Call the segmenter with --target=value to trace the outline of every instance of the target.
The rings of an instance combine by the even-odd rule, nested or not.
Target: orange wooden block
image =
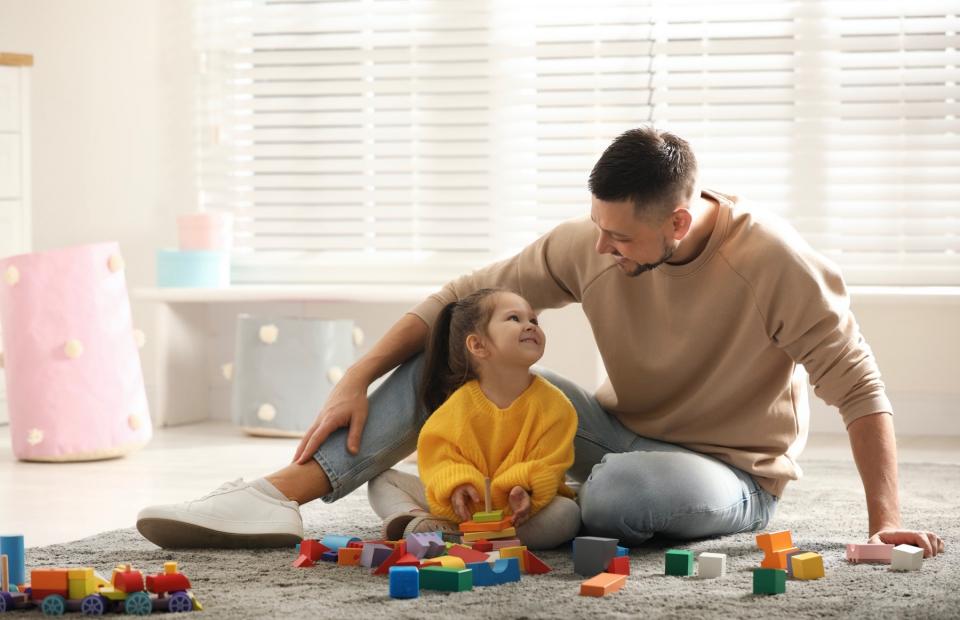
[[[467,521],[460,523],[460,531],[465,533],[468,532],[495,532],[503,530],[511,526],[514,518],[511,516],[496,522],[481,522]]]
[[[768,552],[761,563],[761,568],[770,568],[786,570],[787,568],[788,555],[799,550],[795,547],[790,548],[776,551],[772,553]]]
[[[786,549],[793,548],[791,532],[788,530],[761,534],[756,536],[756,542],[759,548],[768,554]]]
[[[587,596],[601,597],[618,591],[625,585],[627,576],[623,575],[607,573],[601,573],[582,583],[580,590],[580,595]]]
[[[48,568],[50,569],[35,569],[31,570],[30,578],[30,585],[35,590],[67,590],[68,586],[68,569]]]
[[[338,564],[341,565],[348,566],[359,565],[362,551],[362,548],[347,547],[343,547],[338,550]]]

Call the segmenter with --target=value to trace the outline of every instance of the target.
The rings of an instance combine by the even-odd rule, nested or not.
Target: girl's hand
[[[530,518],[531,504],[531,499],[529,494],[526,490],[519,486],[515,486],[511,491],[508,498],[508,502],[513,514],[513,527],[518,526]]]
[[[461,521],[467,521],[471,520],[473,512],[472,507],[480,504],[481,499],[479,493],[473,485],[469,484],[464,484],[455,488],[451,496],[451,504],[454,511]]]
[[[349,426],[347,448],[350,453],[356,455],[359,449],[361,436],[368,414],[367,390],[369,383],[360,378],[352,376],[349,372],[336,384],[316,419],[304,435],[296,450],[293,461],[300,465],[311,461],[314,454],[326,440],[332,432],[342,427]]]

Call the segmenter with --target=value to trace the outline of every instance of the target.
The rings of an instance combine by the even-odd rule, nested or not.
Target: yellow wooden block
[[[516,535],[516,530],[513,526],[500,531],[494,532],[474,532],[464,533],[463,538],[463,542],[471,542],[479,540],[492,540],[506,538],[514,538]]]
[[[77,569],[70,569],[68,572],[68,599],[81,599],[88,595],[97,592],[96,581],[93,568],[81,568]]]
[[[824,570],[823,559],[819,554],[810,552],[794,555],[792,558],[793,575],[795,579],[807,580],[818,579],[824,577]]]
[[[514,546],[512,547],[504,547],[499,550],[500,558],[503,559],[513,557],[517,558],[522,572],[526,573],[527,569],[525,560],[527,547],[525,546]]]
[[[450,568],[463,570],[466,569],[466,564],[461,557],[445,555],[423,560],[420,566],[440,566],[444,568]]]

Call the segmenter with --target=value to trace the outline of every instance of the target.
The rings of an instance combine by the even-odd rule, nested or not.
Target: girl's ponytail
[[[452,316],[458,302],[451,302],[444,307],[438,317],[433,328],[428,345],[420,392],[420,402],[431,413],[437,409],[446,399],[450,393],[450,387],[454,381],[449,361],[450,351],[450,336]]]

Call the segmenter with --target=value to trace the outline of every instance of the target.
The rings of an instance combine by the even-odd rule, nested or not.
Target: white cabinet
[[[0,52],[0,257],[29,252],[31,245],[30,147],[30,108],[29,104],[31,55],[12,54]],[[8,422],[4,372],[0,372],[0,425]]]

